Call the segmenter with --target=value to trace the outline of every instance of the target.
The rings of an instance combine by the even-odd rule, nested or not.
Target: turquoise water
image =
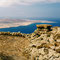
[[[28,33],[26,34],[30,33],[35,32],[33,31],[37,28],[36,25],[39,24],[50,24],[54,26],[60,26],[60,20],[50,20],[48,21],[53,21],[57,23],[36,23],[25,26],[12,27],[8,28],[4,28],[0,29],[0,31],[6,32],[10,31],[11,32],[19,32],[20,31],[22,33]]]

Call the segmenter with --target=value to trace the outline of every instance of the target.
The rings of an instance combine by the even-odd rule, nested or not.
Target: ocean
[[[44,19],[46,20],[55,22],[57,23],[35,23],[25,26],[12,27],[8,28],[0,28],[0,32],[19,32],[29,34],[29,33],[33,33],[35,29],[37,29],[36,25],[39,24],[49,24],[53,26],[53,27],[56,26],[60,26],[60,19]],[[40,20],[38,19],[32,19],[35,20]]]

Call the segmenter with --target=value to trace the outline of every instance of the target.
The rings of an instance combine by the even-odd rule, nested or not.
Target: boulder
[[[48,29],[50,32],[52,25],[44,24],[39,24],[41,25],[36,25],[38,29]]]

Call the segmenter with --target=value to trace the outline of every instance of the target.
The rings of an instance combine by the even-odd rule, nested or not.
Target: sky
[[[0,17],[4,17],[11,18],[9,17],[18,18],[23,18],[36,17],[43,17],[56,18],[60,18],[60,0],[0,0]]]

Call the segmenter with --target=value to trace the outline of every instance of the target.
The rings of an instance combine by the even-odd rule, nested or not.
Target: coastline
[[[55,22],[43,20],[44,21],[40,20],[19,20],[21,19],[17,20],[6,19],[2,20],[0,18],[0,28],[6,28],[15,27],[22,26],[26,26],[33,23],[55,23]]]

